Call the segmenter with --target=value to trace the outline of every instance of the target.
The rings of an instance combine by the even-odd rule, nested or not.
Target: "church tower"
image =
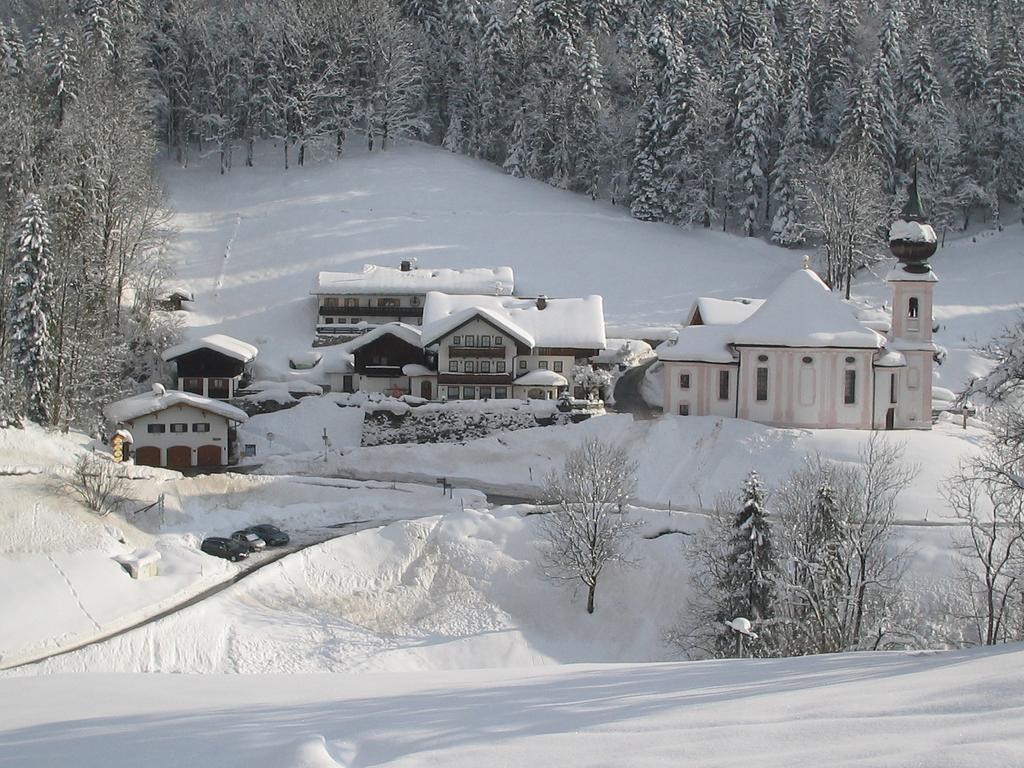
[[[938,279],[927,261],[937,249],[936,235],[932,227],[928,224],[918,190],[916,165],[908,199],[899,219],[892,224],[889,235],[890,249],[899,262],[886,277],[892,288],[892,320],[887,349],[903,355],[906,364],[894,370],[891,395],[894,408],[891,425],[898,429],[930,429],[932,409],[932,379],[935,349],[933,338],[933,290]]]

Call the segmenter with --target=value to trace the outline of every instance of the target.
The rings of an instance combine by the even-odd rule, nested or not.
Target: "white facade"
[[[734,325],[690,325],[657,349],[664,371],[664,410],[666,414],[735,417],[776,426],[814,428],[883,429],[929,429],[931,425],[931,388],[934,347],[932,339],[932,292],[936,278],[930,270],[920,275],[895,269],[889,278],[893,293],[893,327],[887,339],[857,322],[848,308],[811,271],[804,269],[787,279],[774,294]]]
[[[219,460],[212,465],[224,466],[229,462],[228,443],[229,421],[224,417],[190,405],[178,404],[157,412],[144,415],[124,422],[131,431],[134,439],[133,449],[137,457],[141,449],[154,448],[159,451],[159,466],[169,466],[168,449],[187,448],[190,459],[189,466],[200,466],[200,448],[204,447],[204,455],[215,447],[218,451]]]

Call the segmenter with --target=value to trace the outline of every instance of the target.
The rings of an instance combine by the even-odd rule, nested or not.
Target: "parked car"
[[[260,551],[266,548],[267,544],[264,540],[255,533],[251,533],[245,530],[239,530],[231,534],[231,539],[242,544],[248,548],[250,552]]]
[[[287,545],[290,541],[290,536],[273,525],[265,524],[259,524],[245,529],[246,532],[254,534],[258,536],[270,547],[274,547]]]
[[[234,562],[245,559],[249,556],[250,550],[248,546],[236,540],[222,537],[209,537],[204,539],[201,545],[201,550],[206,553],[218,557],[224,558]]]

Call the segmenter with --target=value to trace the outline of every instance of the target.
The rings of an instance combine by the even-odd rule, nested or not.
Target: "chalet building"
[[[257,348],[247,343],[222,334],[216,334],[170,347],[162,353],[162,360],[176,365],[177,388],[181,391],[215,399],[229,399],[234,397],[237,390],[251,378],[251,365],[258,353]]]
[[[415,394],[423,393],[425,385],[443,399],[521,398],[551,399],[573,388],[573,367],[578,364],[589,365],[589,359],[605,347],[603,304],[601,296],[578,298],[522,298],[507,296],[458,296],[432,292],[427,295],[424,307],[422,342],[424,348],[436,350],[436,372],[410,368],[408,372]]]
[[[700,299],[689,312],[690,324],[656,349],[664,370],[664,409],[667,414],[738,417],[776,426],[818,428],[882,429],[931,429],[931,385],[935,348],[932,338],[932,292],[937,279],[926,261],[935,251],[935,233],[926,222],[914,180],[908,205],[890,231],[890,247],[900,262],[888,275],[893,297],[893,317],[887,337],[857,321],[852,310],[806,266],[789,276],[765,301]]]
[[[315,278],[311,292],[317,299],[316,332],[322,335],[355,336],[387,323],[399,322],[414,326],[421,325],[426,294],[432,290],[452,294],[479,294],[493,296],[511,295],[514,287],[512,267],[474,268],[464,270],[419,268],[411,261],[402,261],[399,269],[365,264],[361,272],[319,272]]]
[[[136,464],[180,469],[225,466],[236,461],[235,427],[249,418],[243,411],[226,403],[187,392],[165,390],[162,385],[155,384],[152,391],[109,404],[104,410],[105,416],[118,427],[130,431],[133,440]]]
[[[410,377],[404,370],[413,365],[413,372],[428,371],[428,356],[421,345],[421,329],[401,323],[390,323],[378,327],[347,344],[347,350],[352,356],[353,380],[352,385],[355,389],[366,392],[378,392],[392,395],[415,394],[432,400],[433,392],[429,381],[421,383],[416,392],[412,390]]]

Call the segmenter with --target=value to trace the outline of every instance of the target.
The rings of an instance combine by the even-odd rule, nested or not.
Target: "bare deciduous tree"
[[[590,439],[569,453],[562,469],[549,475],[546,482],[544,501],[553,508],[541,520],[541,566],[546,577],[559,581],[583,583],[588,588],[587,613],[593,613],[595,594],[599,577],[607,565],[614,563],[626,563],[630,534],[639,523],[626,517],[624,510],[635,487],[636,464],[629,457],[625,448]]]
[[[112,512],[124,499],[129,480],[123,475],[119,474],[115,465],[91,455],[86,454],[79,457],[69,477],[64,484],[65,488],[82,501],[87,507],[101,516],[105,516]]]
[[[838,154],[822,166],[814,184],[809,185],[807,196],[816,223],[811,228],[820,236],[825,257],[826,281],[833,290],[845,289],[845,296],[849,298],[853,274],[860,268],[879,259],[883,244],[879,235],[887,213],[880,194],[881,177],[866,158],[859,155]]]
[[[957,537],[956,546],[963,559],[960,574],[966,605],[970,606],[969,615],[961,617],[973,623],[979,643],[990,645],[1021,637],[1021,627],[1012,625],[1018,609],[1017,600],[1024,601],[1024,492],[1019,475],[1019,461],[1010,448],[999,441],[993,441],[984,454],[961,467],[944,489],[946,499],[957,518],[965,524],[966,532]]]

